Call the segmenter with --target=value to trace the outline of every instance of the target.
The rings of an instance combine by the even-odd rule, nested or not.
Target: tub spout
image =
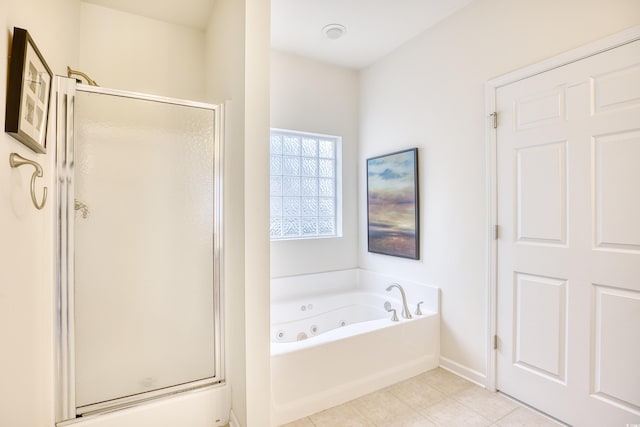
[[[412,316],[408,307],[405,293],[402,287],[397,283],[393,283],[393,284],[386,288],[386,291],[391,291],[392,288],[397,287],[400,291],[402,299],[403,306],[402,311],[402,316],[407,319],[411,319],[413,317]]]

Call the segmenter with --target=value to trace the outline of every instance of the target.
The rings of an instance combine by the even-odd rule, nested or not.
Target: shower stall
[[[222,289],[221,193],[222,189],[221,106],[80,85],[74,79],[56,78],[57,90],[53,93],[56,110],[57,232],[58,333],[57,360],[57,422],[66,424],[183,392],[220,387],[224,384]]]

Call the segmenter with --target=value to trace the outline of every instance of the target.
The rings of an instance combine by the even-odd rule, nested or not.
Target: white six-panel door
[[[496,383],[499,390],[574,426],[617,426],[640,425],[640,40],[499,88],[495,91],[499,122],[497,133],[497,217],[500,230],[497,247],[497,331],[498,339]]]

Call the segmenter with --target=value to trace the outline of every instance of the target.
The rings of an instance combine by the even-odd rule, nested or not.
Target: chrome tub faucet
[[[402,316],[407,319],[412,319],[412,316],[408,307],[405,293],[402,287],[397,283],[393,283],[388,288],[387,286],[386,291],[391,291],[391,289],[395,287],[399,289],[402,297],[402,302],[403,306],[402,311]]]

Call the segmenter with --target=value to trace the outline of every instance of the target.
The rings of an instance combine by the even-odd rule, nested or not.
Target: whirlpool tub
[[[271,371],[273,410],[272,425],[277,426],[339,404],[405,379],[438,366],[440,342],[439,289],[382,275],[363,270],[354,269],[345,271],[272,280],[271,351]],[[399,290],[384,291],[392,283],[399,283],[404,289],[413,319],[402,318],[402,304]],[[392,314],[383,308],[387,300],[397,311],[399,321],[391,321]],[[418,301],[425,301],[421,306],[422,315],[414,315]]]

